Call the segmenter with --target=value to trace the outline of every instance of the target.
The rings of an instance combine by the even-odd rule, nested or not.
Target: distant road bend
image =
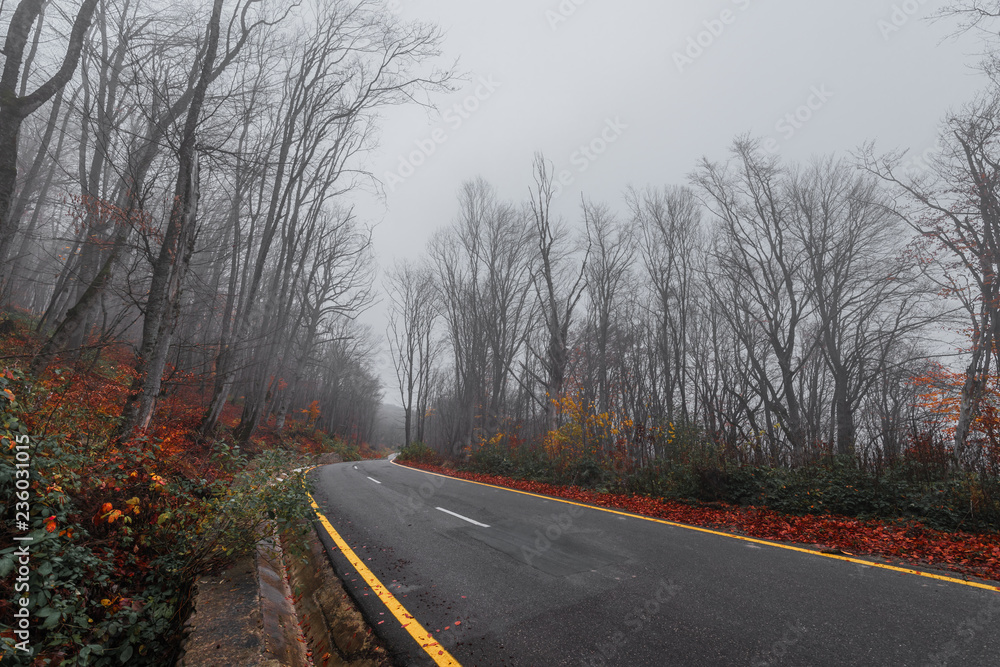
[[[356,554],[359,566],[352,564],[341,547],[330,551],[336,569],[400,665],[514,666],[597,665],[617,666],[716,665],[945,665],[1000,666],[1000,593],[996,587],[945,576],[928,577],[796,551],[761,542],[668,525],[634,516],[438,476],[380,460],[324,466],[310,472],[316,504],[337,538],[321,533],[328,551],[338,538]]]

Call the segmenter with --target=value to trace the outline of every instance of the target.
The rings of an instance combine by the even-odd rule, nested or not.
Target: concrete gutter
[[[243,559],[224,572],[200,577],[196,583],[194,609],[185,626],[185,638],[177,667],[304,667],[314,665],[324,667],[388,667],[391,661],[338,579],[315,532],[310,528],[305,536],[261,539],[254,555]]]
[[[224,572],[200,577],[196,583],[194,610],[185,625],[185,637],[177,667],[223,667],[244,664],[248,667],[304,667],[312,664],[298,629],[298,622],[285,572],[281,547],[273,537],[259,541],[255,554],[244,558]]]

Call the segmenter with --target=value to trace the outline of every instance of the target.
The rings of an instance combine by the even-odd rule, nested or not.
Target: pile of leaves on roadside
[[[659,499],[640,495],[610,493],[587,489],[464,471],[456,471],[429,464],[407,463],[413,467],[454,477],[654,517],[674,522],[726,531],[768,540],[802,543],[821,549],[860,555],[883,557],[891,562],[898,560],[947,569],[962,574],[1000,581],[1000,535],[937,530],[911,520],[888,521],[873,519],[859,519],[827,514],[798,516],[780,513],[772,509],[749,506],[745,507],[718,502],[698,503]]]

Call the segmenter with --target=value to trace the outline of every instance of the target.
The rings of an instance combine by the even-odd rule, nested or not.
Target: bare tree
[[[6,260],[19,223],[12,215],[12,207],[16,188],[19,133],[24,119],[50,99],[68,83],[77,67],[89,27],[99,0],[83,0],[74,19],[68,39],[65,54],[59,67],[53,75],[29,94],[24,84],[28,74],[22,71],[26,48],[33,26],[40,18],[46,0],[21,0],[13,11],[2,53],[6,58],[0,81],[0,267],[6,267]],[[0,284],[6,276],[6,268],[0,268]],[[17,83],[23,78],[20,92]]]
[[[852,174],[848,164],[827,159],[816,161],[795,175],[790,188],[796,216],[790,232],[799,237],[808,258],[807,290],[814,295],[822,354],[832,378],[836,453],[843,455],[854,455],[857,433],[856,413],[881,375],[889,372],[915,331],[927,323],[932,312],[918,308],[930,295],[906,249],[909,234],[898,217],[889,210],[887,198],[879,183],[870,176]]]
[[[786,437],[794,456],[801,456],[806,446],[807,430],[797,376],[819,342],[814,337],[806,337],[807,321],[815,307],[814,296],[805,283],[808,257],[803,247],[787,231],[793,223],[793,210],[785,175],[776,158],[763,156],[754,140],[740,139],[733,146],[734,165],[722,166],[704,161],[695,176],[695,182],[706,195],[718,225],[719,242],[714,257],[716,274],[709,279],[719,304],[729,315],[728,320],[745,348],[744,362],[755,381],[768,414],[762,429],[769,433],[778,430]]]
[[[66,289],[67,282],[58,286],[43,320],[58,321],[57,326],[30,365],[36,375],[62,351],[82,341],[94,311],[112,281],[116,266],[128,252],[128,241],[137,230],[147,244],[142,249],[154,263],[149,215],[146,209],[151,187],[147,180],[175,124],[188,110],[200,79],[203,50],[196,49],[194,62],[185,63],[192,49],[171,39],[153,40],[142,55],[132,52],[130,45],[140,33],[151,30],[150,20],[129,16],[127,2],[119,19],[119,35],[114,58],[97,58],[103,68],[101,76],[109,87],[98,113],[97,139],[88,177],[81,175],[84,197],[91,210],[110,211],[111,215],[89,216],[82,231],[85,237],[76,274],[76,289]],[[210,84],[236,61],[249,39],[268,19],[250,20],[249,12],[257,0],[245,0],[235,9],[227,30],[224,53],[206,77]],[[149,77],[150,85],[143,88],[134,104],[145,112],[133,121],[123,111],[123,105],[116,105],[110,86],[117,81],[126,52],[134,78]],[[127,133],[131,137],[122,148],[124,165],[115,161],[108,133],[116,117],[134,125]],[[114,173],[114,188],[109,197],[98,197],[97,184],[105,185],[110,177],[105,168]],[[52,312],[59,299],[66,313],[60,318]],[[85,152],[84,140],[81,144],[81,161]],[[73,273],[67,264],[64,272]]]
[[[540,305],[541,318],[544,323],[547,343],[544,353],[536,352],[544,371],[544,377],[539,379],[545,390],[546,429],[552,431],[557,427],[558,403],[563,394],[569,360],[569,336],[574,312],[584,292],[590,245],[585,249],[577,271],[573,269],[568,251],[566,232],[551,217],[550,208],[553,197],[553,184],[551,168],[541,154],[537,154],[533,166],[535,186],[531,193],[530,203],[534,227],[536,254],[532,279]]]
[[[613,214],[608,206],[584,202],[582,207],[589,245],[592,249],[592,255],[586,271],[588,317],[586,330],[587,338],[584,343],[588,378],[584,388],[590,402],[598,413],[613,413],[616,405],[613,384],[621,383],[621,377],[614,378],[614,371],[620,366],[615,358],[620,351],[614,343],[620,334],[618,322],[627,288],[631,287],[629,277],[635,253],[633,230]]]
[[[454,414],[451,420],[454,427],[447,440],[453,452],[470,447],[477,425],[477,417],[486,401],[489,348],[484,317],[484,285],[487,281],[480,259],[483,255],[484,228],[497,206],[495,193],[485,181],[480,179],[463,184],[459,197],[460,213],[454,228],[440,232],[430,242],[430,253],[435,271],[440,312],[446,328],[446,338],[452,353],[454,380]]]
[[[296,393],[311,366],[315,365],[319,350],[326,341],[324,332],[334,329],[334,321],[340,318],[351,319],[371,304],[374,268],[371,230],[359,226],[352,212],[340,211],[334,220],[323,218],[317,222],[314,234],[308,234],[303,247],[308,256],[304,263],[307,267],[303,277],[295,281],[299,289],[293,300],[297,305],[294,311],[287,313],[295,324],[285,329],[289,334],[278,356],[284,377],[290,378],[287,389],[276,392],[274,415],[277,429],[282,429]]]
[[[643,191],[629,190],[627,200],[637,232],[642,259],[653,295],[654,311],[657,318],[657,343],[663,376],[664,408],[667,419],[671,421],[678,417],[690,420],[694,406],[690,394],[693,366],[690,358],[691,330],[696,320],[697,275],[703,240],[701,207],[690,188],[665,187]]]
[[[451,72],[434,72],[428,77],[417,70],[436,55],[440,33],[426,26],[401,24],[374,3],[364,1],[314,5],[311,24],[284,64],[281,96],[270,133],[274,140],[262,157],[268,168],[252,197],[259,219],[253,257],[248,258],[236,316],[236,331],[248,331],[251,316],[258,318],[253,328],[256,352],[237,436],[244,443],[250,437],[273,394],[272,387],[276,379],[270,365],[279,355],[274,354],[284,322],[288,301],[283,298],[294,275],[298,274],[296,250],[301,242],[302,222],[320,213],[324,206],[359,183],[350,161],[372,144],[374,116],[381,107],[412,101],[417,93],[446,87]],[[217,392],[207,416],[218,412],[215,408],[226,396]],[[230,369],[217,365],[216,373],[228,373]]]
[[[433,330],[436,317],[435,288],[429,268],[415,266],[407,262],[398,263],[389,274],[386,287],[390,300],[389,323],[387,333],[389,348],[399,385],[399,395],[404,411],[404,447],[412,443],[413,419],[416,410],[418,440],[422,438],[426,408],[422,413],[430,388],[430,378],[434,360]]]
[[[196,84],[194,88],[178,150],[178,172],[172,207],[157,258],[154,264],[149,293],[144,311],[143,334],[132,392],[123,410],[118,436],[127,437],[135,427],[145,428],[152,418],[180,307],[180,297],[186,274],[194,250],[200,182],[198,158],[196,150],[196,136],[208,87],[211,81],[218,51],[223,0],[214,0]]]
[[[942,149],[933,160],[929,174],[906,174],[900,167],[902,155],[896,154],[877,156],[870,145],[860,154],[863,165],[870,172],[896,186],[908,199],[908,205],[895,210],[914,230],[935,244],[946,257],[942,290],[960,303],[967,316],[971,346],[960,395],[959,413],[954,437],[956,451],[961,459],[968,460],[973,454],[968,448],[972,424],[980,413],[981,403],[991,376],[997,367],[997,355],[1000,343],[1000,148],[1000,91],[990,91],[948,119],[942,134]]]

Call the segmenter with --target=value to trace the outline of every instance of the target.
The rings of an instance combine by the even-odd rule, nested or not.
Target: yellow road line
[[[427,474],[530,496],[628,517],[635,518],[694,531],[802,553],[817,556],[933,579],[996,592],[1000,592],[1000,587],[931,573],[834,554],[829,554],[805,548],[758,539],[675,522],[667,520],[576,502],[558,497],[550,496],[444,475],[406,466],[392,461],[396,465]]]
[[[312,495],[307,493],[312,507],[315,511],[321,524],[344,555],[402,626],[425,652],[441,667],[461,667],[460,663],[434,638],[382,584],[372,571],[367,567],[343,539],[322,512]]]

